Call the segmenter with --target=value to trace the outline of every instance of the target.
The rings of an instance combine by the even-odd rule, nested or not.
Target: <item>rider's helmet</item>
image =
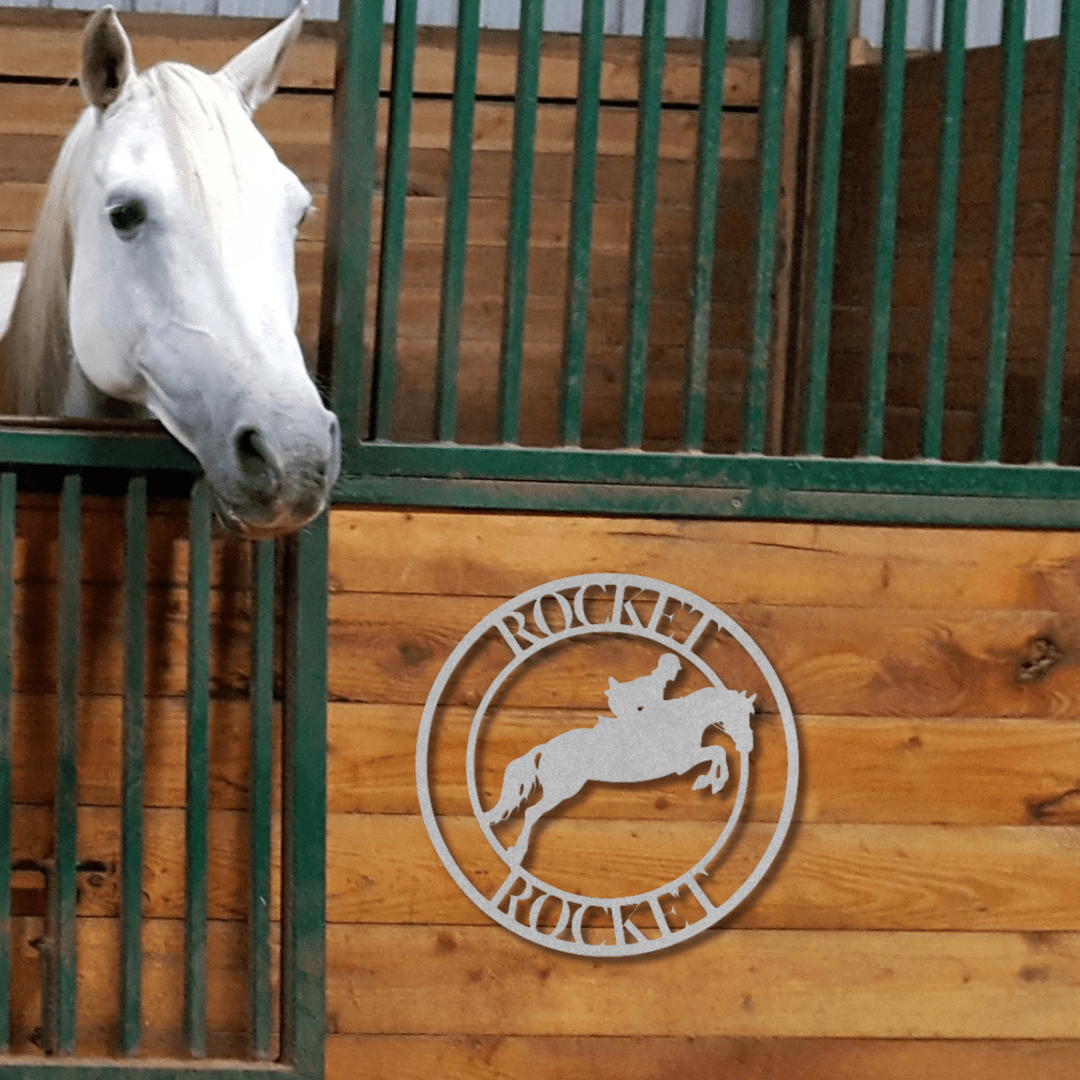
[[[681,670],[681,662],[675,654],[669,652],[662,655],[657,664],[654,674],[659,674],[663,676],[665,682],[671,681],[678,675]]]

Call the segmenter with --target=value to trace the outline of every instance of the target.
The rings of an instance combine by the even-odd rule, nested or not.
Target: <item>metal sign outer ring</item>
[[[798,742],[792,709],[774,668],[760,648],[737,623],[717,607],[689,591],[656,579],[631,574],[595,573],[563,578],[535,587],[502,604],[471,629],[446,660],[428,695],[418,735],[416,762],[417,788],[422,816],[430,838],[444,866],[464,893],[488,916],[521,937],[557,951],[594,957],[616,957],[640,955],[674,946],[717,924],[748,896],[765,875],[782,847],[793,818],[799,778]],[[428,785],[430,746],[436,713],[446,686],[455,671],[482,636],[514,612],[543,597],[591,586],[656,592],[708,615],[718,628],[728,632],[749,655],[765,679],[778,708],[783,726],[788,764],[784,800],[774,834],[757,864],[739,887],[727,899],[693,923],[655,938],[621,944],[594,944],[558,937],[517,921],[511,913],[504,912],[474,886],[454,859],[438,825]],[[552,890],[557,894],[593,907],[649,901],[650,897],[671,893],[714,859],[739,819],[748,781],[747,761],[740,762],[740,791],[726,827],[707,855],[683,875],[658,888],[635,896],[604,898],[577,897],[562,889]],[[628,625],[593,624],[564,631],[546,645],[590,633],[610,633],[643,637],[690,660],[711,680],[717,677],[697,656],[660,632]],[[467,781],[474,814],[479,807],[474,771],[475,744],[488,702],[506,677],[543,648],[543,644],[515,658],[497,675],[476,713],[469,735]],[[538,889],[553,889],[518,866],[512,873]],[[478,820],[494,849],[505,859],[501,846]]]

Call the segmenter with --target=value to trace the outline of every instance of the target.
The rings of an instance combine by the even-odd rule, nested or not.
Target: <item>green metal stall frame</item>
[[[703,439],[727,22],[727,0],[706,3],[698,117],[698,145],[681,447],[668,453],[642,449],[661,75],[664,63],[665,0],[645,0],[642,38],[620,447],[583,449],[581,417],[602,50],[602,1],[583,0],[558,446],[519,446],[523,366],[521,333],[528,266],[541,16],[539,0],[524,0],[521,14],[498,397],[500,432],[493,446],[459,443],[457,397],[480,0],[462,0],[459,9],[437,358],[435,428],[431,442],[395,442],[391,415],[394,404],[416,22],[415,2],[403,0],[396,13],[374,327],[365,309],[379,161],[376,147],[382,0],[356,0],[342,9],[335,123],[335,169],[330,187],[322,365],[343,428],[344,474],[334,498],[349,503],[736,518],[1070,528],[1080,523],[1080,469],[1059,463],[1080,89],[1080,0],[1063,1],[1055,188],[1047,324],[1035,461],[1023,465],[1000,460],[1023,86],[1025,0],[1004,0],[994,253],[977,461],[941,459],[964,89],[966,0],[945,0],[931,335],[923,396],[921,454],[911,461],[882,459],[905,75],[906,0],[887,0],[881,66],[883,116],[875,215],[873,296],[860,447],[849,459],[824,456],[848,35],[849,0],[763,0],[758,157],[761,175],[754,233],[754,272],[740,452],[705,453]],[[776,330],[774,304],[786,50],[793,25],[806,23],[809,8],[820,69],[810,183],[814,211],[807,227],[802,285],[807,301],[805,379],[784,423],[795,449],[784,457],[766,453],[769,344]]]
[[[325,935],[325,831],[327,599],[327,516],[282,544],[281,597],[275,602],[276,554],[273,540],[251,543],[251,787],[249,801],[250,870],[248,923],[248,1054],[243,1060],[208,1058],[207,981],[210,647],[211,506],[209,492],[193,458],[157,427],[92,431],[33,422],[0,434],[0,1077],[22,1080],[45,1076],[92,1080],[129,1076],[141,1080],[173,1080],[203,1074],[235,1080],[315,1080],[323,1075]],[[78,697],[80,656],[81,514],[84,491],[117,495],[124,500],[124,680],[122,728],[118,1056],[98,1059],[79,1056],[77,1041],[77,887]],[[142,927],[148,496],[187,497],[189,508],[184,946],[176,1018],[187,1055],[173,1060],[142,1055]],[[46,931],[41,941],[42,989],[41,1057],[9,1053],[11,992],[12,750],[15,629],[15,547],[19,495],[22,490],[58,492],[59,603],[56,613],[56,762],[52,856],[43,868],[47,885]],[[274,660],[280,643],[282,659],[280,961],[273,972],[271,923]],[[272,1023],[274,974],[279,985],[279,1037],[275,1048]]]

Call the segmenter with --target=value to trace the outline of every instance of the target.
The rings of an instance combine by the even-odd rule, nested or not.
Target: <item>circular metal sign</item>
[[[612,957],[652,952],[685,941],[721,920],[746,898],[770,868],[789,830],[798,788],[798,745],[792,709],[772,665],[749,635],[719,608],[683,588],[636,575],[597,573],[551,581],[513,598],[476,624],[450,655],[429,693],[418,738],[416,768],[422,818],[443,864],[466,895],[495,921],[530,941],[570,954]],[[767,783],[755,785],[755,814],[746,815],[748,796],[762,756]]]

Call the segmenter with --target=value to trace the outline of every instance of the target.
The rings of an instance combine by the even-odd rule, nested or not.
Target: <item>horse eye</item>
[[[123,236],[124,234],[131,235],[147,218],[146,206],[140,200],[130,199],[110,208],[109,213],[110,221],[114,229]]]

